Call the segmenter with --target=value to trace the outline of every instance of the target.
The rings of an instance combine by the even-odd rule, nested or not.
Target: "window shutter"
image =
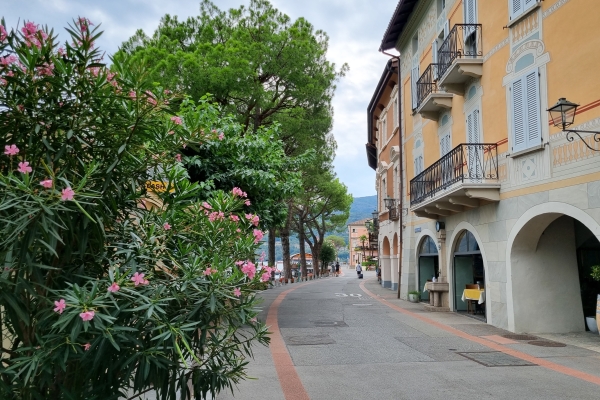
[[[533,4],[537,3],[538,0],[525,0],[524,5],[523,11],[527,10],[529,7],[533,6]]]
[[[509,4],[510,10],[509,8],[510,19],[512,20],[521,14],[524,10],[524,0],[509,0]]]
[[[444,40],[446,39],[449,34],[450,30],[450,25],[449,20],[446,20],[445,24],[444,25]]]
[[[436,38],[432,43],[432,61],[433,65],[438,63],[438,41]],[[433,70],[433,78],[437,80],[438,78],[438,73],[437,64],[432,66]]]
[[[464,14],[465,12],[464,18],[465,24],[475,24],[477,23],[476,6],[476,0],[464,0]]]
[[[412,68],[411,79],[412,104],[412,109],[416,109],[418,105],[417,88],[417,82],[419,78],[419,67],[417,66]]]
[[[523,78],[525,89],[527,112],[526,126],[527,130],[527,147],[531,147],[541,143],[541,128],[540,107],[539,84],[539,78],[537,69],[534,70]]]
[[[512,128],[513,138],[512,151],[515,152],[520,151],[525,149],[527,145],[526,140],[526,130],[525,119],[526,117],[525,102],[523,90],[523,80],[520,78],[512,83],[510,89],[511,89],[512,115]]]
[[[441,157],[445,155],[450,152],[450,133],[447,133],[442,136],[440,143],[440,147]]]

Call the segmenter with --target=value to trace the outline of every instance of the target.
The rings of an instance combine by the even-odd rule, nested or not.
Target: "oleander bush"
[[[116,58],[108,69],[94,43],[101,33],[88,19],[80,18],[67,28],[69,42],[59,44],[55,32],[28,22],[16,30],[0,25],[0,152],[0,321],[2,337],[0,399],[119,399],[154,390],[160,399],[206,398],[232,386],[246,376],[245,368],[255,343],[269,344],[265,325],[257,321],[255,293],[270,276],[269,271],[257,271],[252,259],[261,236],[259,216],[248,212],[249,201],[242,189],[235,187],[229,192],[215,191],[210,181],[191,183],[181,159],[182,147],[218,142],[237,128],[204,98],[196,105],[147,80],[144,68]]]

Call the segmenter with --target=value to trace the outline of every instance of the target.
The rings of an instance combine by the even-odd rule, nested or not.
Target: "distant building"
[[[366,225],[369,219],[363,219],[348,224],[349,252],[349,263],[351,267],[354,267],[361,262],[366,260],[367,257],[378,257],[377,246],[377,237],[370,237],[374,241],[371,243],[368,230]],[[365,242],[361,241],[361,235],[366,238]]]

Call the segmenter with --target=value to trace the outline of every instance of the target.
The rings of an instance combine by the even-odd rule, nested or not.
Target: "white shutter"
[[[541,143],[541,129],[540,106],[539,83],[539,78],[537,68],[523,78],[525,90],[525,94],[527,109],[527,117],[526,121],[527,135],[527,147],[532,147]]]
[[[445,134],[441,137],[440,144],[440,149],[441,157],[442,157],[451,151],[450,145],[450,134],[449,132]]]
[[[438,63],[438,41],[436,38],[432,43],[432,61],[433,65]],[[432,67],[433,69],[433,78],[437,80],[438,76],[438,69],[436,64]]]
[[[450,30],[450,25],[449,20],[446,20],[445,24],[444,25],[444,40],[446,39],[449,34]]]
[[[513,142],[512,151],[515,152],[529,148],[540,144],[542,135],[541,130],[541,111],[538,69],[535,69],[511,84],[512,112],[513,123],[512,124]]]
[[[527,10],[527,9],[535,4],[539,0],[525,0],[524,2],[524,6],[523,11]]]
[[[418,65],[412,68],[411,79],[412,104],[412,109],[416,109],[418,105],[417,88],[417,82],[419,78],[419,69]]]
[[[509,0],[509,11],[510,19],[512,20],[522,14],[524,10],[524,0]]]
[[[525,123],[526,117],[525,102],[523,90],[523,80],[520,78],[512,83],[510,88],[511,92],[512,106],[512,130],[513,138],[512,151],[517,152],[525,149],[527,145],[526,136],[526,128]]]
[[[476,0],[464,0],[464,18],[465,24],[476,24],[477,22],[476,5]]]
[[[467,152],[468,154],[467,159],[470,178],[473,180],[479,181],[482,176],[483,158],[483,149],[475,145],[482,142],[481,137],[480,114],[479,109],[475,109],[467,115],[467,141],[470,146],[467,146]]]

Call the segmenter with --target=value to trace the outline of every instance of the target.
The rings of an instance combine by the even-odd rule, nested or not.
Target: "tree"
[[[0,280],[0,329],[2,333],[0,397],[26,399],[119,399],[125,393],[141,394],[153,390],[162,399],[204,398],[234,384],[245,377],[246,357],[252,356],[252,344],[268,344],[267,328],[257,320],[255,292],[270,276],[258,273],[252,261],[262,233],[258,228],[259,216],[247,212],[243,190],[238,188],[216,193],[207,182],[191,183],[179,159],[181,145],[219,141],[217,132],[226,129],[218,117],[206,107],[184,102],[183,112],[175,116],[170,108],[178,99],[159,86],[153,86],[139,65],[115,60],[112,72],[105,68],[94,42],[100,34],[89,20],[80,17],[68,30],[72,38],[59,49],[54,35],[28,21],[19,32],[0,30],[0,147],[5,151],[0,156],[0,259],[4,265]],[[205,201],[198,201],[208,190],[213,195]]]
[[[326,266],[329,263],[335,261],[336,255],[335,248],[334,248],[332,243],[328,241],[324,241],[320,251],[320,259],[322,263]]]
[[[333,246],[336,252],[336,260],[339,255],[339,251],[342,249],[346,248],[347,246],[345,239],[337,235],[329,235],[325,237],[325,241],[326,241],[330,242]]]
[[[279,124],[286,157],[296,158],[311,150],[329,147],[333,139],[329,133],[332,125],[332,111],[331,102],[337,81],[349,68],[344,64],[339,70],[326,59],[329,38],[325,32],[316,29],[302,17],[294,21],[264,0],[251,0],[248,7],[243,6],[225,12],[209,1],[203,0],[200,5],[200,15],[183,21],[168,15],[163,17],[158,28],[151,37],[140,31],[123,44],[121,53],[148,67],[151,79],[167,87],[177,88],[197,101],[210,92],[227,113],[234,115],[242,126],[241,135],[258,132],[261,126]],[[279,227],[284,246],[287,250],[290,225],[284,213],[293,207],[288,200],[282,201],[275,192],[264,190],[255,204],[266,201],[268,205],[259,209],[279,209],[275,216],[265,215],[269,234],[269,262],[274,263],[274,239]],[[304,162],[296,160],[296,171],[301,171]],[[289,265],[289,250],[283,256]]]

